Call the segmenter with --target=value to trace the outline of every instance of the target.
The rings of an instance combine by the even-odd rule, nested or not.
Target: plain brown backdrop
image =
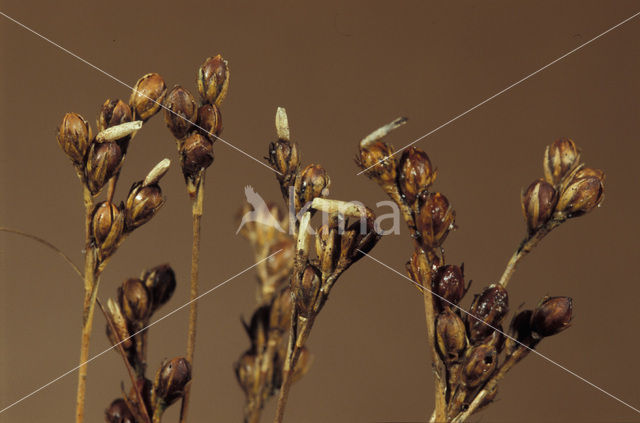
[[[389,139],[399,148],[635,13],[640,4],[632,1],[506,2],[314,2],[63,2],[2,3],[1,10],[130,85],[147,72],[160,72],[170,86],[179,82],[195,92],[195,71],[205,57],[221,52],[229,61],[232,73],[230,91],[223,108],[225,140],[261,159],[274,135],[273,120],[276,106],[287,107],[294,139],[301,144],[304,161],[324,164],[332,178],[332,198],[360,200],[371,206],[385,198],[379,187],[357,172],[353,159],[359,138],[401,114],[411,121]],[[435,187],[448,195],[457,211],[459,228],[447,241],[448,259],[464,263],[475,290],[497,279],[525,230],[519,204],[519,191],[540,175],[543,147],[559,136],[571,136],[582,148],[586,163],[607,170],[606,201],[596,212],[562,226],[522,263],[510,287],[511,307],[532,306],[545,294],[573,296],[576,308],[573,328],[540,344],[538,351],[636,407],[640,406],[638,344],[640,285],[638,281],[638,115],[640,111],[640,20],[634,19],[418,143],[441,171]],[[287,422],[341,422],[424,421],[432,410],[433,394],[421,296],[406,280],[365,258],[343,276],[318,321],[308,345],[316,357],[310,373],[292,389]],[[70,164],[57,145],[54,131],[65,111],[79,112],[92,122],[105,98],[129,98],[129,89],[0,16],[1,81],[0,114],[0,225],[29,231],[50,240],[80,264],[83,234],[81,189]],[[82,294],[81,282],[60,258],[36,243],[10,234],[0,234],[0,409],[77,365]],[[192,422],[240,422],[243,397],[232,372],[232,363],[249,344],[238,319],[249,314],[254,304],[255,276],[248,272],[201,300],[192,405]],[[498,401],[474,420],[485,422],[570,422],[640,421],[637,413],[541,358],[531,355],[502,381]],[[214,286],[252,264],[249,244],[235,234],[234,216],[248,183],[266,198],[280,200],[278,186],[269,170],[219,142],[216,161],[208,172],[202,247],[202,291]],[[168,203],[158,216],[126,241],[105,271],[100,297],[113,296],[119,282],[157,264],[170,261],[179,276],[179,288],[161,315],[186,302],[190,247],[190,211],[180,172],[175,167],[162,182]],[[0,415],[0,422],[71,422],[73,417],[76,381],[74,372]],[[131,144],[117,193],[118,199],[162,157],[176,158],[174,141],[157,115]],[[111,351],[89,364],[87,422],[97,422],[127,377],[119,357]],[[185,309],[151,329],[150,368],[153,372],[162,358],[184,354],[188,313]],[[372,255],[401,272],[412,249],[403,228],[402,236],[384,237]],[[91,350],[94,355],[107,348],[103,319],[98,313]],[[265,423],[273,417],[273,403],[264,412]],[[164,421],[175,421],[176,406]]]

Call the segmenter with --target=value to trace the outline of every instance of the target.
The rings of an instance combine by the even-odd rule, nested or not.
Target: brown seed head
[[[223,59],[221,55],[207,58],[198,70],[197,80],[198,90],[204,102],[214,105],[219,107],[226,96],[228,88],[230,74],[227,60]]]
[[[538,179],[531,184],[523,194],[521,200],[522,210],[526,220],[529,233],[533,233],[540,228],[551,218],[558,200],[558,194],[552,185],[542,179]]]
[[[476,387],[485,382],[490,378],[496,368],[498,359],[497,352],[493,347],[484,344],[471,348],[465,356],[462,373],[463,381],[470,388]]]
[[[208,167],[213,163],[214,159],[213,145],[212,142],[198,132],[194,131],[185,141],[180,151],[182,171],[186,179],[195,179],[200,173],[200,172]]]
[[[292,278],[291,287],[297,313],[302,316],[308,317],[312,314],[312,310],[320,290],[320,286],[321,280],[317,270],[312,266],[307,266],[301,275],[296,275]]]
[[[145,186],[142,182],[137,182],[132,185],[126,201],[125,212],[125,223],[126,231],[129,232],[146,223],[153,217],[164,204],[164,200],[160,186],[157,184],[153,184]]]
[[[574,169],[578,166],[580,159],[580,152],[575,143],[571,140],[567,138],[562,138],[557,140],[552,144],[546,148],[543,163],[544,172],[546,181],[552,185],[556,186],[560,184],[565,177]]]
[[[88,187],[93,195],[97,195],[108,181],[112,177],[117,173],[121,165],[123,157],[122,150],[116,142],[104,142],[102,143],[92,143],[89,150],[86,166],[86,176]]]
[[[569,327],[572,317],[573,304],[571,297],[558,296],[560,297],[547,297],[542,300],[535,309],[531,318],[531,328],[532,332],[540,337],[545,337],[554,335],[564,330]]]
[[[129,105],[118,99],[114,100],[108,99],[102,106],[98,116],[97,122],[98,132],[102,131],[108,128],[132,121],[132,112]],[[127,154],[126,153],[131,137],[130,135],[117,140],[117,142],[121,149],[123,154]]]
[[[219,109],[215,105],[205,104],[198,108],[197,120],[198,130],[212,142],[214,142],[222,130],[222,117]]]
[[[470,311],[471,316],[467,316],[467,323],[471,342],[474,344],[486,338],[493,330],[490,326],[496,328],[508,311],[508,295],[506,289],[500,285],[493,284],[483,290],[480,295],[476,296],[471,306]]]
[[[114,252],[118,245],[122,235],[124,227],[124,215],[119,207],[112,203],[108,202],[103,202],[96,205],[92,215],[91,224],[92,241],[99,249],[101,255],[104,259]]]
[[[315,237],[316,245],[316,253],[319,259],[321,272],[325,275],[329,275],[335,270],[340,252],[340,239],[338,231],[338,228],[327,225],[323,225],[317,232]]]
[[[141,278],[149,292],[152,299],[153,311],[157,310],[161,306],[168,302],[174,293],[176,286],[176,278],[173,269],[167,264],[162,264],[144,272]]]
[[[414,147],[410,147],[405,149],[400,160],[398,172],[398,185],[402,194],[406,200],[407,204],[413,205],[416,200],[419,193],[428,189],[436,179],[437,173],[433,168],[428,155],[423,151]]]
[[[435,301],[440,305],[440,309],[447,308],[451,305],[448,303],[458,304],[466,292],[463,270],[461,267],[454,265],[446,265],[438,268],[434,274],[432,280],[432,289],[434,293],[446,300],[446,301],[436,297]]]
[[[443,357],[448,362],[457,361],[465,351],[467,344],[466,330],[464,323],[460,317],[448,308],[447,308],[437,316],[436,333],[438,346]]]
[[[300,156],[297,143],[281,139],[269,144],[269,157],[267,158],[272,168],[278,172],[277,177],[281,185],[283,192],[288,196],[288,189],[294,182],[294,180],[300,166]]]
[[[560,194],[556,210],[564,215],[568,217],[577,217],[587,213],[599,206],[604,198],[604,173],[597,169],[583,168],[578,170],[572,175],[565,186],[564,184]]]
[[[125,351],[130,351],[131,347],[133,347],[133,341],[130,337],[130,333],[128,327],[127,322],[117,302],[116,302],[109,298],[107,302],[107,311],[116,332],[115,334],[112,330],[111,327],[107,322],[106,329],[106,334],[112,345],[115,345],[122,342],[122,346]]]
[[[429,265],[425,256],[421,251],[415,250],[410,260],[406,264],[407,271],[410,278],[415,282],[421,285],[420,290],[422,290],[422,287],[427,287],[430,280],[430,269]]]
[[[330,179],[328,173],[322,166],[311,164],[304,168],[301,172],[299,172],[295,180],[295,211],[297,213],[307,204],[317,197],[326,196],[330,183]]]
[[[418,198],[418,213],[416,217],[416,227],[420,235],[423,246],[428,249],[439,248],[446,238],[450,230],[454,228],[455,213],[448,200],[443,194],[423,191]]]
[[[63,118],[61,123],[57,131],[57,139],[60,146],[67,156],[78,166],[82,166],[91,140],[91,129],[88,123],[83,117],[76,113],[67,113]]]
[[[393,155],[394,151],[393,146],[381,141],[377,141],[364,146],[360,146],[359,153],[355,160],[358,165],[363,169],[368,169],[365,173],[368,177],[374,180],[383,186],[389,186],[396,183],[397,158]]]
[[[250,396],[252,393],[257,379],[259,375],[257,363],[255,354],[249,351],[246,351],[235,364],[234,367],[237,381],[245,393],[246,396]]]
[[[109,407],[105,411],[105,419],[107,423],[136,423],[133,413],[129,409],[125,400],[121,398],[118,398],[111,403]]]
[[[164,114],[165,123],[176,139],[181,140],[187,136],[192,128],[192,123],[196,121],[197,117],[198,109],[196,102],[192,94],[186,89],[180,86],[174,86],[168,93],[164,102],[165,107]]]
[[[164,80],[158,73],[149,73],[140,78],[135,85],[130,98],[129,103],[134,112],[135,118],[144,121],[149,119],[158,112],[166,94],[167,90]]]
[[[183,357],[177,357],[163,363],[156,376],[153,389],[154,393],[154,398],[159,399],[167,406],[171,405],[177,400],[183,397],[187,385],[191,380],[191,367],[189,362]]]
[[[152,302],[152,298],[144,283],[140,279],[134,278],[126,279],[118,289],[118,303],[127,321],[132,324],[142,324],[146,322],[151,315],[153,306]]]

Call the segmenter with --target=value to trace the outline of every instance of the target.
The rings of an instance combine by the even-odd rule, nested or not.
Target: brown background
[[[353,158],[359,138],[400,114],[410,118],[409,124],[390,139],[401,147],[638,11],[638,2],[464,2],[460,4],[367,2],[274,3],[218,2],[42,2],[20,5],[3,2],[1,10],[130,85],[145,72],[160,72],[170,86],[178,82],[193,90],[196,69],[205,57],[221,52],[232,68],[231,88],[224,106],[224,139],[260,159],[274,135],[273,121],[276,105],[288,108],[293,136],[303,148],[305,162],[321,163],[331,172],[333,198],[361,200],[372,206],[386,198],[374,183],[356,174]],[[638,263],[637,175],[640,50],[640,21],[636,18],[419,143],[441,171],[436,186],[453,201],[461,228],[446,241],[449,260],[464,263],[476,289],[496,280],[525,230],[519,208],[519,190],[540,175],[543,147],[561,135],[576,139],[588,164],[607,170],[607,196],[604,207],[557,230],[522,264],[510,288],[512,310],[524,303],[530,308],[545,294],[573,296],[576,307],[574,328],[541,344],[539,351],[627,402],[640,406],[637,328],[640,321],[640,287],[634,266]],[[311,372],[293,388],[287,422],[341,422],[424,421],[433,406],[433,395],[421,297],[407,281],[369,260],[363,260],[342,277],[309,340],[315,359]],[[0,100],[1,162],[0,225],[26,230],[52,241],[80,264],[83,233],[81,187],[55,140],[55,129],[65,111],[77,111],[93,122],[100,104],[108,97],[128,98],[130,90],[7,20],[0,17],[2,92]],[[81,283],[64,262],[42,246],[13,235],[1,234],[0,409],[77,365],[80,326]],[[193,392],[193,422],[240,422],[243,399],[230,365],[249,344],[238,321],[254,307],[254,275],[245,274],[202,300]],[[543,359],[531,355],[502,382],[499,400],[476,421],[640,421],[638,414]],[[265,168],[218,142],[217,158],[208,175],[202,249],[202,290],[214,286],[251,264],[249,245],[235,234],[234,216],[248,183],[266,198],[280,199],[275,177]],[[177,167],[162,182],[168,201],[161,213],[123,245],[104,274],[100,297],[107,299],[123,279],[166,260],[174,266],[181,281],[165,313],[186,301],[190,242],[189,206]],[[1,422],[72,421],[76,382],[75,372],[0,415]],[[155,117],[132,144],[117,193],[118,199],[162,157],[176,158],[175,146],[160,117]],[[98,422],[126,376],[120,359],[111,351],[89,365],[88,422]],[[163,358],[185,353],[186,309],[151,329],[151,369]],[[401,272],[411,249],[403,227],[403,236],[387,236],[372,253]],[[97,315],[92,354],[105,350],[104,319]],[[273,403],[262,420],[272,419]],[[164,420],[175,421],[176,408]]]

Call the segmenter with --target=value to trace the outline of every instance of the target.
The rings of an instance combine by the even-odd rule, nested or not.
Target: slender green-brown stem
[[[192,212],[193,236],[191,266],[190,295],[190,306],[188,336],[187,349],[187,357],[193,372],[193,363],[196,339],[197,305],[198,288],[199,266],[200,242],[201,220],[203,212],[204,188],[204,172],[203,170],[198,179],[195,197],[192,202]],[[185,423],[187,418],[191,384],[187,384],[182,402],[180,417],[180,423]]]
[[[89,357],[89,352],[90,338],[93,321],[93,314],[99,281],[97,277],[97,257],[95,249],[90,245],[91,229],[91,214],[93,210],[93,197],[89,191],[85,186],[84,191],[84,201],[86,217],[85,220],[85,258],[84,281],[84,295],[81,342],[80,349],[80,366],[78,372],[78,382],[76,406],[76,423],[83,423],[84,419],[85,397],[86,388],[87,370],[86,363]]]

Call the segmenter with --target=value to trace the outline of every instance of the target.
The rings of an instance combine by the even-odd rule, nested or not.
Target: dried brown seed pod
[[[562,181],[571,171],[577,167],[580,161],[580,152],[577,146],[571,139],[566,138],[562,138],[557,140],[549,146],[546,147],[543,163],[545,178],[547,182],[555,186],[559,185]]]
[[[165,203],[160,186],[157,184],[145,185],[142,181],[133,184],[129,192],[125,205],[125,223],[126,231],[129,232],[148,222],[158,211]]]
[[[483,290],[483,292],[475,297],[470,309],[471,316],[467,316],[467,323],[469,331],[470,340],[474,344],[486,338],[499,324],[508,311],[508,295],[506,289],[500,285],[493,284]]]
[[[604,172],[598,169],[582,168],[574,172],[569,178],[566,184],[564,184],[560,194],[556,209],[558,212],[568,217],[577,217],[589,212],[601,204],[604,197]]]
[[[181,168],[186,179],[195,179],[200,173],[200,172],[208,167],[213,163],[214,159],[213,145],[212,142],[198,132],[194,131],[184,142],[181,149]]]
[[[497,366],[498,357],[496,349],[490,346],[482,344],[472,348],[466,354],[462,369],[462,378],[465,385],[471,388],[476,387],[485,382],[490,378]]]
[[[404,150],[399,164],[398,175],[398,186],[408,205],[413,205],[415,202],[419,193],[428,189],[432,185],[436,178],[437,172],[432,166],[431,162],[427,154],[423,151],[414,147],[410,147]]]
[[[144,324],[151,315],[153,306],[152,302],[152,298],[144,283],[139,279],[135,278],[131,278],[124,281],[117,291],[118,301],[120,307],[125,317],[130,324]]]
[[[199,107],[197,115],[197,122],[198,130],[212,142],[214,142],[220,134],[222,130],[222,117],[219,109],[215,105],[205,104]]]
[[[219,54],[214,57],[210,57],[206,59],[199,69],[197,79],[198,90],[203,100],[208,103],[219,107],[226,95],[228,89],[230,73],[227,61]]]
[[[467,346],[466,329],[464,323],[460,317],[450,309],[447,308],[437,316],[436,329],[437,344],[442,355],[445,361],[450,362],[457,361],[463,354]]]
[[[278,181],[281,185],[283,193],[288,196],[288,188],[294,184],[295,177],[300,166],[300,154],[298,148],[297,143],[286,140],[278,139],[280,140],[270,143],[269,148],[269,155],[268,160],[273,169],[280,173],[277,174]]]
[[[427,288],[428,284],[431,279],[430,274],[430,267],[424,254],[421,250],[415,250],[411,258],[406,264],[407,273],[412,280],[420,285],[420,291],[423,288]]]
[[[243,323],[252,344],[252,349],[258,353],[262,352],[267,343],[270,321],[270,309],[268,305],[257,308],[253,313],[249,324]]]
[[[320,165],[310,164],[301,171],[298,174],[295,179],[295,199],[294,203],[296,213],[299,213],[302,208],[306,205],[310,205],[314,198],[328,195],[328,189],[330,185],[330,179],[326,170]]]
[[[418,213],[416,217],[416,228],[420,235],[423,246],[428,249],[439,248],[446,238],[450,230],[454,228],[455,217],[455,213],[448,200],[443,194],[423,191],[418,198]]]
[[[270,330],[275,330],[282,335],[288,331],[291,323],[291,312],[293,305],[290,287],[285,287],[274,299],[270,308],[270,313],[269,326]]]
[[[234,365],[235,372],[237,381],[245,393],[245,395],[249,397],[253,391],[256,381],[259,376],[258,371],[258,365],[255,354],[247,350]]]
[[[121,100],[117,99],[113,100],[107,99],[100,109],[97,120],[97,126],[99,132],[118,125],[129,122],[132,122],[133,118],[130,106]],[[129,135],[117,141],[124,155],[126,153],[131,136]]]
[[[360,147],[359,153],[355,160],[361,168],[366,169],[365,174],[370,178],[374,180],[383,186],[389,186],[396,183],[396,178],[397,160],[394,154],[394,150],[392,146],[382,141],[377,141]]]
[[[187,385],[191,380],[191,366],[187,359],[181,357],[177,357],[164,362],[156,375],[153,388],[153,397],[156,401],[160,400],[165,408],[184,396],[185,389]]]
[[[120,242],[124,227],[124,215],[119,207],[112,203],[108,202],[100,202],[94,209],[91,220],[91,227],[92,241],[98,248],[102,258],[106,258],[114,252]]]
[[[134,112],[134,118],[146,121],[158,112],[165,97],[167,90],[164,80],[158,73],[149,73],[140,78],[135,85],[130,98],[129,103]]]
[[[61,123],[57,131],[57,139],[60,146],[67,156],[78,166],[82,166],[89,147],[92,136],[90,127],[87,121],[80,115],[76,113],[67,113],[63,118]]]
[[[167,126],[177,140],[181,140],[187,136],[192,129],[192,125],[197,119],[198,108],[195,100],[192,94],[186,89],[180,86],[174,86],[167,94],[164,104],[166,108],[164,111],[164,119]]]
[[[534,335],[541,337],[545,337],[554,335],[568,328],[572,319],[573,303],[571,297],[560,296],[556,297],[545,297],[538,305],[533,312],[531,319],[531,329]]]
[[[116,142],[104,142],[102,143],[92,143],[89,150],[86,166],[86,178],[89,190],[93,195],[97,195],[108,181],[112,177],[117,173],[121,165],[123,157],[122,150]]]
[[[329,227],[329,225],[323,225],[317,232],[315,237],[316,245],[316,253],[319,260],[321,272],[325,275],[331,274],[335,269],[337,264],[340,251],[340,239],[337,227]]]
[[[538,179],[532,183],[522,195],[521,202],[522,210],[527,223],[528,233],[532,233],[540,228],[551,218],[558,200],[558,194],[552,185],[542,179]]]
[[[118,398],[111,403],[109,407],[105,411],[105,419],[107,423],[136,423],[133,413],[129,409],[125,400],[121,398]]]
[[[312,314],[314,305],[320,290],[321,280],[317,270],[312,266],[307,266],[301,275],[294,275],[291,282],[291,286],[293,298],[295,305],[297,314],[306,317],[308,317]]]
[[[112,333],[111,326],[107,323],[106,330],[107,336],[113,346],[121,342],[122,347],[125,351],[129,351],[133,345],[133,342],[130,338],[130,334],[125,316],[117,303],[110,298],[107,301],[107,311],[115,329],[116,333]]]
[[[464,278],[463,268],[455,265],[446,265],[438,268],[434,274],[431,283],[433,292],[447,301],[444,301],[440,298],[436,297],[435,300],[439,305],[441,309],[449,307],[450,303],[457,304],[466,293],[466,288]]]
[[[164,264],[155,267],[144,272],[141,278],[142,279],[152,298],[153,312],[161,306],[167,303],[174,293],[176,286],[176,278],[173,269],[168,264]]]

